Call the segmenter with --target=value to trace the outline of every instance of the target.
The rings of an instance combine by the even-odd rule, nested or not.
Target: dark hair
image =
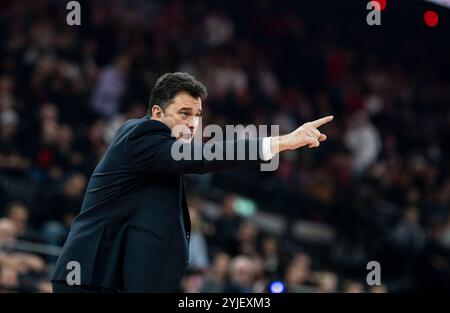
[[[151,114],[151,110],[154,105],[159,105],[164,112],[172,102],[174,97],[180,92],[186,92],[193,97],[196,98],[200,97],[203,102],[207,98],[207,92],[205,86],[188,73],[176,72],[174,73],[167,73],[161,76],[157,81],[152,91],[149,102],[148,114]]]

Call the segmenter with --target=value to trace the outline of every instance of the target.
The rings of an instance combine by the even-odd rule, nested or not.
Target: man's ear
[[[151,113],[152,111],[152,118],[157,119],[161,118],[163,115],[163,110],[158,105],[154,105],[152,108]]]

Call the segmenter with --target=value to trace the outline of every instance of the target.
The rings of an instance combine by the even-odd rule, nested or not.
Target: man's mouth
[[[191,133],[184,133],[179,137],[179,141],[180,140],[187,142],[191,142],[192,138],[193,138],[193,134]]]

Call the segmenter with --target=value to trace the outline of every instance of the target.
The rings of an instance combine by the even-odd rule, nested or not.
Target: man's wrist
[[[283,135],[285,136],[278,136],[270,137],[271,139],[270,144],[271,142],[271,151],[273,155],[288,149],[288,147],[286,137],[288,135]]]

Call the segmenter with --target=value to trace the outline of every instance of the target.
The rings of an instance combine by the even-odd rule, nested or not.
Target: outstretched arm
[[[327,137],[318,130],[319,127],[331,121],[334,116],[329,116],[304,124],[291,133],[281,136],[246,140],[228,141],[204,144],[188,143],[181,143],[166,133],[159,133],[149,132],[132,135],[127,141],[127,147],[134,169],[138,171],[146,171],[173,174],[203,173],[249,165],[254,165],[269,161],[276,154],[285,150],[293,150],[306,145],[311,148],[318,147]],[[204,150],[216,152],[223,157],[219,159],[207,159],[203,154]],[[178,158],[174,156],[174,151],[179,151],[178,155],[190,156],[187,158]],[[232,158],[228,158],[230,147],[232,151]],[[239,154],[240,146],[244,152]],[[200,159],[195,156],[201,155]]]

